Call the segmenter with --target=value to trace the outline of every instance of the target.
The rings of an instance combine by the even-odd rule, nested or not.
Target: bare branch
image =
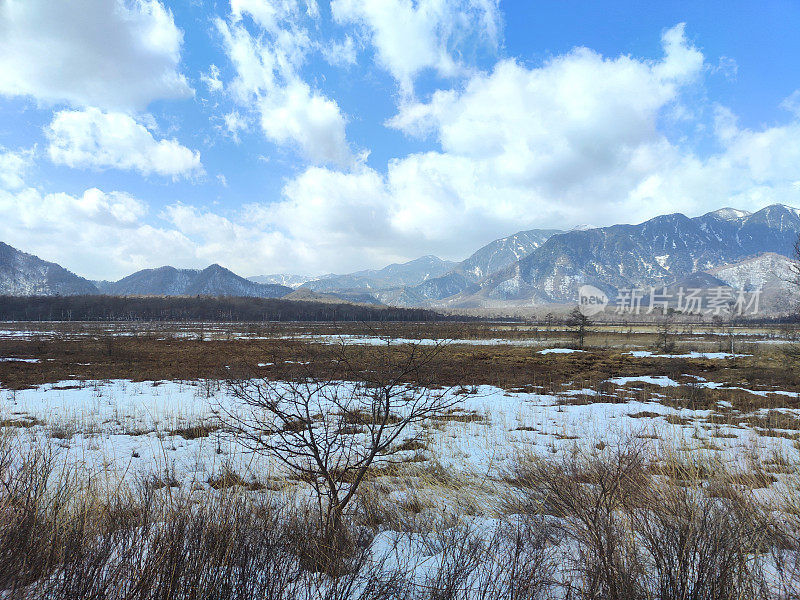
[[[229,378],[227,385],[228,395],[234,399],[233,406],[221,406],[218,413],[248,449],[274,458],[295,476],[311,483],[325,506],[324,525],[334,535],[339,527],[343,512],[377,460],[385,460],[401,451],[396,443],[402,434],[415,431],[415,426],[450,409],[460,402],[460,397],[434,385],[434,364],[447,342],[430,340],[398,343],[388,336],[381,336],[384,342],[374,350],[360,347],[357,352],[342,339],[337,344],[325,346],[306,344],[303,359],[292,361],[296,372],[287,380],[277,381],[264,377],[252,377],[243,372]]]

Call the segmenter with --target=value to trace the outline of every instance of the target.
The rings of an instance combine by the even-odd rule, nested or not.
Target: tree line
[[[383,307],[263,298],[195,296],[124,296],[82,295],[78,296],[0,296],[0,320],[11,321],[205,321],[228,322],[283,321],[395,321],[404,322],[466,320],[462,317],[446,316],[427,309]]]

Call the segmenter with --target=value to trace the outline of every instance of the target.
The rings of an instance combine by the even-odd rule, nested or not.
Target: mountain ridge
[[[97,287],[90,281],[77,275],[55,263],[43,260],[34,255],[26,253],[0,241],[0,292],[7,295],[73,295],[98,293]]]
[[[679,213],[658,216],[637,225],[624,224],[554,235],[528,256],[480,282],[478,290],[469,295],[451,299],[450,304],[458,306],[488,304],[493,300],[532,303],[562,303],[575,301],[578,286],[589,284],[599,288],[613,298],[619,289],[644,285],[668,285],[699,271],[704,271],[766,252],[790,256],[800,233],[800,210],[782,205],[771,205],[751,214],[743,210],[741,216],[715,211],[691,218]]]
[[[800,233],[800,210],[776,203],[753,213],[726,207],[692,218],[679,213],[658,216],[638,224],[616,224],[607,227],[521,231],[489,243],[458,263],[428,255],[403,263],[341,275],[328,275],[304,281],[302,276],[280,275],[282,281],[302,284],[295,287],[267,281],[268,276],[244,278],[215,263],[203,269],[181,269],[170,266],[140,270],[114,282],[86,280],[54,263],[50,263],[0,242],[0,293],[11,295],[107,294],[114,295],[197,295],[311,299],[432,308],[464,308],[529,305],[574,302],[579,285],[592,284],[614,298],[620,289],[641,286],[668,286],[684,280],[718,278],[732,283],[757,281],[779,295],[784,288],[774,281],[776,273],[785,273]]]
[[[208,295],[274,298],[282,297],[292,292],[292,288],[275,284],[261,284],[246,279],[215,263],[203,269],[179,269],[169,266],[140,270],[115,282],[110,282],[103,288],[103,292],[113,295],[134,295],[185,296]]]

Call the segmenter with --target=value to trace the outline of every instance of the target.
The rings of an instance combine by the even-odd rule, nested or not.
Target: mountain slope
[[[104,286],[103,292],[114,295],[157,295],[161,296],[184,295],[236,296],[275,298],[282,297],[292,292],[291,288],[285,286],[270,284],[262,284],[247,280],[218,265],[214,264],[202,270],[179,269],[169,266],[139,271],[120,280]]]
[[[341,275],[330,275],[305,283],[303,286],[318,292],[365,291],[383,290],[407,286],[413,286],[446,273],[454,266],[454,262],[440,259],[435,256],[428,255],[405,263],[393,264],[378,270],[367,270]]]
[[[384,304],[377,300],[376,297],[366,292],[360,292],[356,291],[352,292],[316,292],[305,287],[300,287],[282,298],[286,300],[294,300],[311,302],[340,303],[344,302],[348,303],[380,306]]]
[[[265,275],[248,277],[247,279],[256,283],[265,284],[275,284],[295,289],[310,281],[317,279],[316,277],[305,276],[292,274],[273,274],[271,275]]]
[[[585,284],[595,285],[613,297],[618,289],[652,285],[669,285],[697,271],[705,271],[768,251],[790,257],[800,231],[800,216],[795,208],[774,204],[753,214],[726,208],[693,219],[680,214],[660,216],[638,225],[620,225],[565,233],[551,237],[531,254],[502,271],[481,281],[478,292],[450,300],[461,305],[486,305],[493,301],[540,302],[571,302],[575,300],[578,288]]]
[[[775,253],[767,252],[733,264],[728,264],[709,270],[708,273],[723,281],[733,288],[748,291],[763,289],[771,286],[780,287],[787,291],[791,291],[798,277],[793,269],[793,260],[785,256]]]
[[[452,270],[441,276],[404,290],[396,297],[405,304],[417,304],[433,300],[438,300],[460,294],[479,291],[478,283],[488,276],[504,269],[527,256],[555,234],[563,233],[559,230],[536,229],[520,232],[494,241],[482,247],[465,260],[454,266]]]
[[[798,310],[798,277],[793,260],[783,255],[772,253],[763,254],[732,264],[724,265],[709,271],[710,274],[723,281],[732,288],[749,292],[761,290],[759,304],[760,308],[768,312],[781,313]]]
[[[38,295],[44,295],[48,296],[59,295],[94,294],[98,293],[96,286],[91,282],[76,275],[57,264],[45,261],[33,255],[22,252],[0,241],[0,294],[21,296]]]

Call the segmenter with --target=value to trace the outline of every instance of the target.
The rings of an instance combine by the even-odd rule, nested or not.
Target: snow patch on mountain
[[[793,270],[794,261],[785,256],[772,253],[765,253],[755,257],[733,264],[725,265],[706,271],[734,288],[747,291],[762,290],[770,286],[776,286],[789,289],[795,277]]]
[[[247,279],[256,283],[265,284],[271,284],[284,286],[296,289],[306,283],[321,278],[317,277],[292,274],[273,274],[271,275],[265,275],[248,277]]]
[[[742,219],[745,217],[751,216],[752,213],[746,211],[728,207],[720,209],[708,214],[714,215],[724,220],[733,221],[737,221]]]

